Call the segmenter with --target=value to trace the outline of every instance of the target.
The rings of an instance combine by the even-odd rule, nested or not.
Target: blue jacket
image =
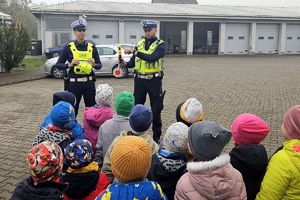
[[[84,132],[82,126],[75,120],[71,127],[72,137],[73,140],[81,139],[85,139],[84,134]],[[40,127],[40,131],[43,128],[47,127],[48,125],[52,124],[52,122],[50,118],[50,112],[45,118],[43,122]]]
[[[95,200],[127,200],[140,199],[146,200],[144,199],[153,200],[167,200],[167,199],[163,193],[159,184],[155,182],[146,180],[141,182],[119,183],[114,183],[109,185],[108,188]]]

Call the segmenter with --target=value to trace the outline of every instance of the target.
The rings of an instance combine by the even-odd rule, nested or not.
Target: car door
[[[96,70],[95,72],[96,74],[101,73],[110,73],[112,72],[112,68],[117,62],[118,57],[117,56],[117,52],[111,47],[97,47],[100,57],[101,62],[102,64],[102,68],[100,70]]]

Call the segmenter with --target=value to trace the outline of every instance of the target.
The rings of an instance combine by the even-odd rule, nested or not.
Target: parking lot
[[[214,56],[194,57],[168,57],[165,61],[165,70],[164,87],[167,91],[165,101],[165,107],[162,113],[164,130],[175,121],[175,110],[178,103],[190,97],[194,97],[200,100],[203,105],[206,114],[205,119],[215,121],[228,128],[236,115],[245,112],[253,113],[262,117],[271,126],[271,133],[264,142],[270,156],[281,144],[283,139],[280,134],[281,118],[290,106],[300,103],[300,56],[289,56],[221,57]],[[22,179],[28,176],[28,171],[25,160],[26,153],[30,148],[34,137],[38,132],[39,126],[52,104],[52,93],[63,90],[63,81],[49,78],[39,80],[9,85],[0,87],[0,169],[0,199],[8,199],[16,184]],[[97,77],[97,83],[109,83],[114,89],[114,94],[124,90],[133,92],[133,78],[119,79]],[[78,122],[82,122],[82,113],[83,103],[81,109]],[[232,143],[225,148],[226,152],[232,147]]]

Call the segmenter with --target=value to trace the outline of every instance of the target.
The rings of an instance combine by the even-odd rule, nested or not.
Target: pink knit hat
[[[253,114],[248,113],[244,113],[239,115],[233,120],[231,127],[233,138],[236,144],[240,144],[244,145],[249,144],[258,144],[262,142],[268,134],[270,130],[269,126],[266,124],[264,120],[257,116]]]
[[[288,139],[300,139],[300,105],[296,105],[296,106],[291,107],[285,114],[283,118],[283,126],[286,131],[286,135]]]

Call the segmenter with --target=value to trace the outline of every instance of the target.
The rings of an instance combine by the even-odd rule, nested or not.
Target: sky
[[[243,6],[254,6],[275,7],[300,7],[300,0],[197,0],[199,4],[204,5],[224,5]],[[72,1],[70,0],[46,0],[48,1],[42,0],[32,0],[33,4],[38,4],[48,2],[45,4],[60,3],[68,1]],[[149,3],[152,1],[150,0],[93,0],[95,1],[99,1],[120,2],[136,2]]]

